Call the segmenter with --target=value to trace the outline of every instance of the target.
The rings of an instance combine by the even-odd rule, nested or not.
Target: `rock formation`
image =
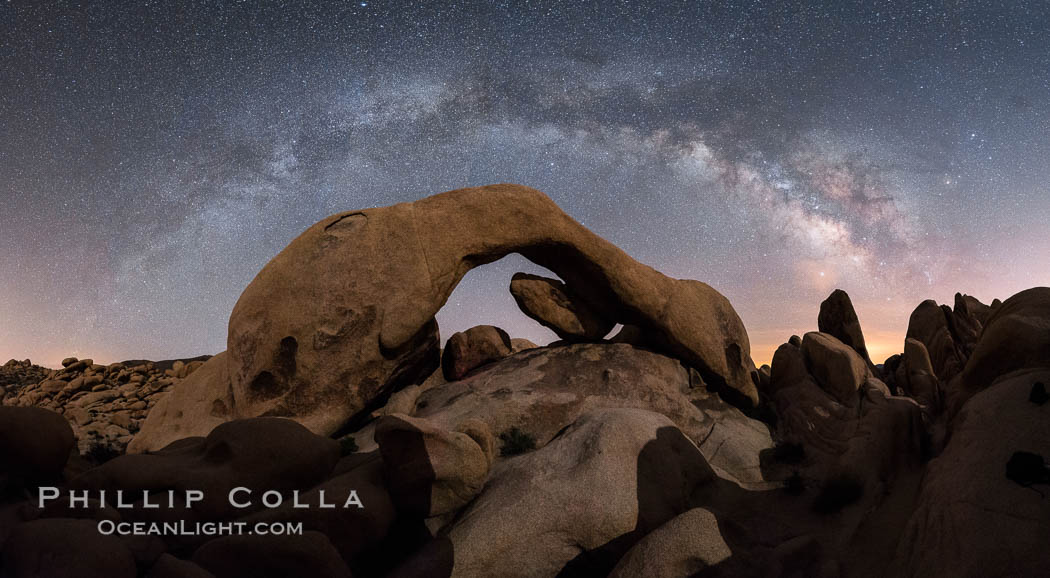
[[[585,300],[577,296],[562,282],[544,277],[517,272],[513,277],[510,286],[510,290],[518,306],[526,315],[552,330],[562,339],[568,341],[599,341],[612,330],[614,323],[604,318],[590,307]]]
[[[1020,292],[1003,302],[987,319],[980,338],[956,385],[951,388],[951,403],[953,411],[961,407],[971,395],[988,387],[999,377],[1022,369],[1046,367],[1050,362],[1050,288],[1040,287]]]
[[[960,293],[953,308],[926,301],[914,311],[902,352],[873,367],[849,296],[837,290],[822,304],[815,331],[789,337],[769,365],[753,369],[741,323],[724,299],[704,284],[670,279],[637,263],[573,222],[538,192],[512,185],[451,192],[411,204],[334,216],[308,230],[265,268],[245,293],[231,318],[229,350],[205,361],[100,365],[70,357],[58,371],[13,361],[3,366],[4,406],[0,406],[0,576],[228,577],[309,575],[321,577],[734,576],[855,578],[937,576],[1050,576],[1050,500],[1050,288],[1034,288],[988,306]],[[434,313],[467,269],[519,250],[566,281],[516,275],[511,289],[522,308],[564,338],[542,348],[484,324],[452,336],[441,356]],[[142,431],[123,456],[83,456],[75,448],[124,422],[130,428],[148,411]],[[99,524],[199,524],[235,525],[251,531],[104,535]],[[611,322],[625,324],[615,339],[603,339]],[[261,528],[296,528],[287,534],[255,532]],[[119,454],[128,435],[120,434],[111,449]]]
[[[495,185],[447,192],[411,203],[334,215],[308,229],[265,266],[242,294],[230,318],[226,364],[229,379],[183,384],[200,390],[181,395],[179,404],[168,408],[167,415],[207,414],[227,418],[272,415],[292,417],[317,433],[330,434],[382,404],[393,391],[426,378],[438,364],[438,335],[434,317],[463,276],[473,268],[515,252],[559,274],[573,294],[606,319],[638,326],[659,337],[667,352],[699,371],[707,384],[739,397],[741,403],[758,403],[749,343],[741,320],[727,300],[711,287],[698,281],[673,279],[637,262],[572,219],[540,191],[517,185]],[[148,441],[171,423],[170,417],[164,423],[147,421],[137,451],[160,446]],[[201,435],[207,430],[187,431],[183,433]]]
[[[129,362],[100,365],[90,360],[71,357],[63,360],[62,370],[51,370],[33,365],[27,360],[23,362],[9,361],[0,372],[9,383],[6,394],[0,393],[4,406],[33,406],[56,410],[63,414],[73,427],[81,453],[104,457],[123,453],[151,409],[173,385],[191,374],[205,363],[201,358],[160,362]]]
[[[863,334],[859,320],[848,294],[837,288],[826,300],[821,303],[818,318],[818,331],[831,335],[846,345],[854,349],[869,366],[874,369],[873,365],[867,350]]]
[[[586,411],[599,408],[640,408],[658,412],[670,418],[701,450],[714,468],[727,478],[751,487],[764,485],[758,453],[773,447],[768,427],[725,402],[704,386],[698,375],[674,359],[625,344],[575,344],[529,350],[488,366],[462,380],[427,389],[415,397],[413,403],[398,407],[404,412],[451,431],[467,420],[480,420],[495,434],[506,432],[516,427],[535,439],[536,444],[542,447]],[[358,437],[361,448],[370,448],[370,430],[366,427]]]
[[[489,325],[471,327],[468,331],[454,333],[448,340],[442,355],[441,366],[445,379],[449,381],[459,380],[472,371],[483,365],[504,358],[512,353],[512,344],[509,335],[502,329]]]
[[[971,296],[956,294],[954,309],[944,305],[938,306],[934,300],[928,300],[920,304],[911,315],[907,332],[907,338],[915,339],[924,345],[929,355],[935,373],[939,380],[946,383],[961,371],[975,347],[978,338],[984,326],[998,307],[986,306]]]
[[[930,462],[923,480],[922,490],[895,554],[900,576],[1044,576],[1050,568],[1050,551],[1046,547],[1046,536],[1050,536],[1050,502],[1043,491],[1011,480],[1004,474],[1011,455],[1020,450],[1050,457],[1050,406],[1039,406],[1030,402],[1028,396],[1033,383],[1050,381],[1050,355],[1044,354],[1040,363],[1045,368],[1012,373],[994,381],[966,403],[954,421],[952,437],[943,453]],[[1029,295],[1014,302],[1028,300]]]

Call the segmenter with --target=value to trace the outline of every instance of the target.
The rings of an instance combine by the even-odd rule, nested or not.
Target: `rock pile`
[[[44,367],[35,365],[28,359],[20,361],[15,359],[11,359],[0,367],[0,400],[7,396],[17,394],[24,385],[37,383],[47,378],[50,370]]]
[[[122,454],[159,398],[175,384],[192,373],[203,364],[202,360],[183,361],[178,359],[163,370],[152,362],[144,362],[134,365],[115,363],[107,365],[95,364],[93,360],[70,357],[62,361],[62,369],[54,370],[33,366],[27,362],[9,362],[3,367],[17,369],[24,385],[10,388],[2,395],[3,406],[33,406],[52,410],[64,416],[71,423],[81,454],[97,453],[99,457]]]

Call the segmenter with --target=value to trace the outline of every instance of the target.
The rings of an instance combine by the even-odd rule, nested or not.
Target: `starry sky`
[[[227,318],[238,296],[259,269],[302,230],[333,212],[392,204],[459,187],[511,181],[542,189],[576,219],[640,260],[672,276],[703,280],[727,295],[747,325],[756,362],[763,364],[791,334],[815,329],[819,302],[837,286],[851,293],[876,362],[901,349],[909,312],[924,298],[950,303],[957,290],[987,301],[1050,282],[1050,9],[1044,1],[576,2],[82,2],[0,1],[0,361],[15,357],[53,366],[68,354],[108,361],[199,355],[224,350]],[[471,272],[438,316],[443,336],[485,322],[541,344],[555,336],[519,313],[506,288],[514,271],[544,272],[517,255]]]

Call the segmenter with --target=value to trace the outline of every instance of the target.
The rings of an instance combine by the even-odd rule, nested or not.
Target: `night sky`
[[[109,361],[216,353],[225,348],[226,322],[238,295],[261,267],[301,231],[330,213],[409,201],[452,188],[512,181],[542,189],[579,222],[668,275],[703,280],[728,296],[748,327],[756,362],[763,363],[789,335],[815,329],[819,302],[836,286],[851,293],[876,362],[901,349],[909,313],[924,298],[950,303],[957,290],[987,301],[1050,282],[1050,9],[1045,2],[563,2],[227,2],[49,2],[10,0],[0,3],[0,364],[11,356],[53,366],[67,354]],[[519,313],[507,289],[512,272],[542,270],[515,256],[471,272],[438,316],[443,336],[484,322],[543,344],[555,336]]]

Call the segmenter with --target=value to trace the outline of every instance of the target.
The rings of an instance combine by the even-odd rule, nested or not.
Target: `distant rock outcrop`
[[[20,360],[11,359],[0,367],[0,399],[17,394],[23,386],[38,383],[46,379],[51,372],[48,368],[34,365],[30,359]]]
[[[118,363],[106,365],[95,364],[93,360],[71,357],[63,360],[63,369],[51,370],[34,366],[26,362],[16,365],[10,362],[3,367],[20,368],[23,381],[18,387],[11,387],[2,396],[4,406],[35,406],[54,410],[62,414],[72,426],[77,439],[80,453],[102,458],[123,453],[151,409],[174,384],[184,379],[205,363],[201,358],[163,362],[161,368],[149,360],[133,365]]]

